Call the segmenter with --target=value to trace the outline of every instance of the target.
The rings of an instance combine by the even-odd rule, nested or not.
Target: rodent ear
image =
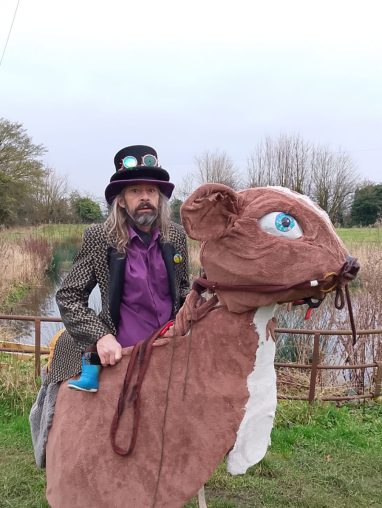
[[[192,193],[186,200],[182,206],[180,212],[183,225],[188,235],[195,240],[205,241],[223,236],[233,224],[237,217],[239,208],[238,203],[238,194],[231,188],[222,184],[213,183],[209,183],[201,186]]]

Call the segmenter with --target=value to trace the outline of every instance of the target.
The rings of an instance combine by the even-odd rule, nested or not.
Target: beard
[[[130,220],[132,224],[138,227],[141,226],[152,226],[158,217],[158,209],[148,202],[143,202],[138,205],[133,211],[129,210],[126,206],[126,211]],[[150,211],[146,211],[142,213],[138,211],[142,209],[150,209]]]

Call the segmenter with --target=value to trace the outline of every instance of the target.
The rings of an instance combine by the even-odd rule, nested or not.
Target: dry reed
[[[2,307],[10,291],[16,286],[21,284],[27,287],[35,286],[41,284],[45,274],[49,267],[52,252],[52,248],[46,239],[26,238],[18,244],[4,241],[0,246],[0,272],[2,275],[0,281],[0,303]]]
[[[0,245],[0,313],[8,313],[11,309],[13,303],[25,297],[29,289],[33,287],[39,286],[43,283],[45,274],[49,267],[52,254],[52,248],[46,239],[28,237],[17,243],[4,240]],[[15,332],[13,325],[9,322],[0,321],[0,331],[2,340],[6,340],[13,336]]]
[[[314,311],[310,321],[304,321],[305,309],[297,309],[288,313],[285,306],[281,306],[277,312],[278,326],[282,327],[333,330],[333,336],[320,336],[320,363],[330,365],[346,365],[372,363],[382,360],[382,343],[380,335],[374,334],[358,336],[354,347],[351,335],[336,335],[335,330],[350,330],[350,322],[347,306],[341,311],[336,310],[334,306],[334,294],[328,295],[321,307]],[[351,286],[351,297],[357,330],[370,330],[382,328],[382,248],[375,244],[365,244],[359,245],[353,244],[352,254],[360,260],[361,268],[358,278]],[[362,369],[320,370],[318,374],[317,393],[319,397],[338,395],[357,395],[370,393],[373,388],[376,372],[375,368]],[[280,334],[278,341],[277,359],[309,364],[312,360],[313,350],[313,337],[297,334],[290,336]],[[299,382],[300,374],[296,375],[296,387]],[[305,372],[307,379],[310,374]]]

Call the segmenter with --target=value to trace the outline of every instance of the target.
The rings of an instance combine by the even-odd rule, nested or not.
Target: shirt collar
[[[139,235],[135,230],[134,228],[129,225],[128,226],[128,231],[130,240],[137,238],[141,241],[142,241]],[[158,227],[155,227],[151,232],[152,237],[151,239],[151,243],[156,241],[160,235],[160,232]]]

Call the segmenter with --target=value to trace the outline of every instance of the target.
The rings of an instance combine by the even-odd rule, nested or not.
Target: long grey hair
[[[124,192],[123,190],[113,201],[109,215],[104,224],[104,229],[109,242],[115,247],[118,252],[125,253],[128,247],[130,239],[128,231],[129,217],[125,209],[119,203],[119,199],[123,198]],[[159,227],[161,234],[161,239],[166,242],[168,238],[170,219],[170,209],[168,199],[163,193],[159,192],[158,216],[153,225],[153,227]]]

